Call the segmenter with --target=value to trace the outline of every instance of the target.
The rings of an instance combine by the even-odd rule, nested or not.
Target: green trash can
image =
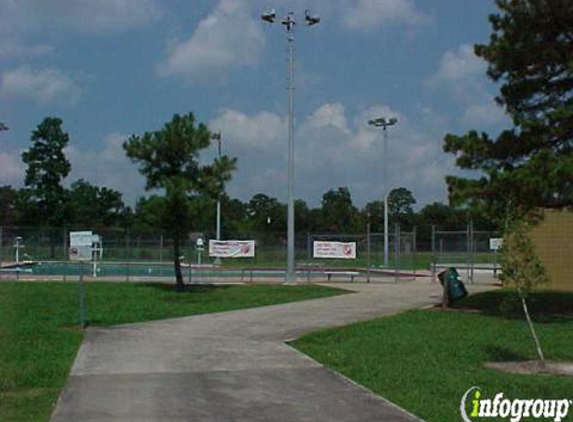
[[[438,274],[438,277],[442,285],[447,282],[447,289],[449,301],[451,302],[462,299],[468,295],[468,293],[463,282],[459,279],[459,275],[457,271],[454,267],[451,267]]]

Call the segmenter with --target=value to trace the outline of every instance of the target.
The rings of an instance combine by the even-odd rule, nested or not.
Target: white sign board
[[[76,261],[90,261],[92,258],[92,249],[93,235],[91,231],[80,231],[76,232],[70,232],[70,238],[69,259]]]
[[[255,257],[255,240],[250,240],[246,241],[230,240],[221,241],[217,240],[209,240],[209,257],[230,258],[251,258]]]
[[[350,242],[346,243],[342,242],[320,241],[313,241],[313,258],[325,258],[348,259],[356,259],[356,242]]]
[[[501,248],[503,244],[503,238],[490,238],[489,241],[490,250],[496,251],[500,249],[502,249]]]

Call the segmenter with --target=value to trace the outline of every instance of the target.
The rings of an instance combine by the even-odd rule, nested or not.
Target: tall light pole
[[[375,127],[382,127],[384,136],[383,155],[384,153],[383,177],[384,179],[383,184],[384,206],[384,266],[388,267],[389,246],[388,237],[388,160],[388,141],[387,128],[396,124],[398,119],[392,118],[387,119],[382,117],[367,121],[368,124]]]
[[[219,240],[221,239],[221,209],[220,194],[217,198],[216,221],[216,239]],[[211,134],[211,140],[217,140],[218,144],[218,159],[221,160],[221,131]],[[221,261],[219,257],[215,257],[215,265],[220,265]]]
[[[287,87],[288,110],[287,112],[288,130],[288,152],[287,175],[287,266],[285,278],[286,283],[296,283],[295,259],[294,255],[295,249],[294,194],[294,92],[295,88],[294,83],[294,31],[296,23],[293,12],[289,12],[280,22],[285,27],[287,34],[288,68]],[[306,10],[305,15],[305,20],[308,26],[312,26],[320,22],[320,17],[312,16]],[[263,13],[261,19],[270,23],[274,23],[276,18],[276,13],[273,9],[271,12]]]

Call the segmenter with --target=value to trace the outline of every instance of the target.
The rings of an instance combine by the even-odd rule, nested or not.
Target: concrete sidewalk
[[[357,292],[342,296],[252,309],[119,326],[109,329],[89,329],[76,359],[67,385],[60,398],[51,420],[55,422],[125,422],[234,421],[327,422],[420,421],[389,402],[356,385],[291,348],[284,342],[318,329],[337,326],[435,303],[440,300],[441,290],[438,285],[426,281],[397,284],[367,284],[337,285]]]

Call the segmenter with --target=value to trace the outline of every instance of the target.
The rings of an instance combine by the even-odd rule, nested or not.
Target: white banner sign
[[[70,238],[69,259],[77,261],[88,261],[92,259],[92,249],[93,235],[91,231],[80,231],[76,232],[70,232]]]
[[[354,242],[345,243],[341,242],[321,241],[313,241],[313,258],[326,258],[349,259],[356,259],[356,243]]]
[[[209,257],[230,258],[251,258],[255,257],[255,241],[251,240],[247,241],[227,240],[225,241],[209,240]]]
[[[489,241],[490,246],[490,250],[496,251],[500,249],[503,245],[503,238],[490,238]]]

